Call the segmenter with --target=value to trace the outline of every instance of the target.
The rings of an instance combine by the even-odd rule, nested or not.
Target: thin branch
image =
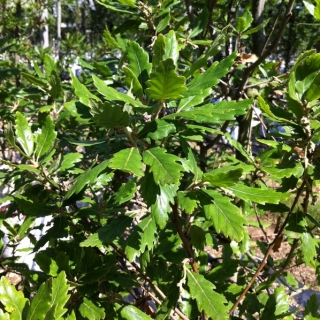
[[[190,0],[185,0],[186,9],[188,17],[190,22],[193,23],[195,19],[194,17],[193,10]]]
[[[259,212],[258,214],[256,203],[254,203],[253,206],[255,213],[259,226],[259,227],[263,233],[267,242],[268,245],[270,242],[267,234],[265,230],[264,229],[263,224],[262,226],[260,218],[259,216]]]

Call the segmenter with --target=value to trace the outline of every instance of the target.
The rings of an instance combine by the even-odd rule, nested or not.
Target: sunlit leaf
[[[20,144],[22,148],[26,155],[30,157],[32,155],[34,148],[34,144],[32,132],[27,119],[26,118],[26,117],[19,112],[16,112],[16,123],[15,127],[17,140]]]
[[[104,308],[96,306],[93,302],[85,297],[84,297],[82,302],[79,307],[79,311],[82,317],[89,319],[96,320],[105,319],[105,313]]]

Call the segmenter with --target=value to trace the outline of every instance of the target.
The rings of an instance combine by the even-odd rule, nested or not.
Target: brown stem
[[[291,262],[293,257],[294,251],[296,248],[298,244],[300,239],[296,238],[295,238],[292,243],[290,251],[281,269],[281,271],[283,271],[288,267]]]
[[[174,203],[171,207],[173,212],[173,216],[172,220],[182,241],[184,247],[186,251],[193,271],[198,274],[199,273],[194,257],[194,252],[191,245],[189,240],[183,232],[181,228],[180,221],[180,217],[178,212],[178,208],[176,203]]]
[[[290,210],[287,215],[285,220],[282,225],[277,235],[270,245],[269,246],[267,251],[264,256],[262,261],[259,267],[255,273],[251,280],[241,294],[229,312],[229,315],[232,315],[241,301],[243,300],[246,294],[261,272],[266,264],[269,256],[270,255],[275,244],[282,235],[282,233],[287,224],[290,217],[293,212],[294,209],[297,204],[300,197],[303,191],[304,187],[306,183],[304,179],[302,183],[302,184],[298,190],[295,198]]]
[[[193,10],[192,5],[190,1],[191,0],[185,0],[186,9],[188,17],[190,22],[193,23],[195,19],[194,18]]]

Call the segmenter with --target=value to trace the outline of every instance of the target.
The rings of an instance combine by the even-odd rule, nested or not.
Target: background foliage
[[[0,293],[1,319],[230,319],[319,319],[317,295],[310,296],[304,311],[291,307],[290,294],[300,287],[289,271],[293,264],[305,264],[319,272],[319,218],[317,211],[319,171],[319,82],[318,24],[320,3],[293,1],[179,1],[173,0],[137,2],[133,0],[85,2],[14,2],[2,0],[0,52],[1,160],[2,207],[1,216],[2,244]],[[267,212],[278,225],[272,237],[266,234],[263,218]],[[280,261],[272,258],[284,242],[290,246],[290,253]],[[41,46],[42,27],[48,28],[51,39],[48,49]],[[247,226],[260,228],[264,236],[259,240],[250,237]],[[34,252],[36,267],[31,268],[20,258]],[[48,9],[50,13],[44,21],[37,13],[39,8]],[[21,276],[14,286],[8,279],[11,273]],[[61,30],[58,7],[67,26]],[[21,249],[21,242],[30,240],[30,247]],[[238,138],[230,132],[239,131]]]

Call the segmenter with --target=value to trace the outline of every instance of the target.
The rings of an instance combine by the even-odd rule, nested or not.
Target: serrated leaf
[[[44,216],[51,215],[53,212],[55,207],[51,206],[48,206],[44,203],[39,202],[18,194],[14,195],[14,199],[20,209],[25,215],[30,216]]]
[[[230,202],[232,200],[227,197],[223,196],[216,192],[211,190],[201,189],[204,200],[200,202],[203,207],[205,214],[207,218],[213,221],[214,227],[218,233],[221,232],[227,237],[238,242],[241,241],[246,231],[243,225],[247,222],[240,213],[240,209]]]
[[[115,199],[116,203],[121,204],[128,201],[133,198],[134,195],[137,189],[136,183],[136,179],[130,179],[127,183],[123,184],[122,185],[117,192],[114,193],[113,198]]]
[[[83,159],[83,154],[79,153],[69,153],[65,155],[64,156],[62,162],[59,168],[58,167],[58,172],[62,172],[75,167],[75,163],[81,162],[82,157]]]
[[[174,30],[170,30],[165,39],[165,53],[163,57],[163,60],[170,58],[173,60],[175,66],[177,66],[177,61],[179,56],[178,43]]]
[[[304,315],[307,316],[307,315],[312,316],[319,319],[319,314],[318,312],[320,308],[320,304],[316,293],[313,293],[308,300],[306,304],[305,309]]]
[[[132,88],[133,93],[137,96],[140,100],[143,99],[143,89],[138,79],[134,74],[128,67],[124,66],[123,69],[125,73],[126,77],[125,78],[126,83],[129,88]]]
[[[51,291],[50,280],[48,280],[44,283],[42,283],[33,299],[32,299],[30,307],[27,314],[27,320],[43,320],[45,317],[51,306],[52,296]]]
[[[33,153],[34,147],[33,135],[27,119],[26,119],[24,115],[17,111],[16,114],[16,123],[15,127],[17,140],[20,144],[22,148],[26,155],[30,157]]]
[[[121,316],[126,319],[129,320],[151,320],[152,318],[148,316],[148,315],[132,305],[128,305],[121,309]]]
[[[293,161],[291,162],[287,162],[275,165],[271,167],[261,167],[261,170],[265,172],[278,178],[290,177],[292,175],[298,178],[300,178],[303,173],[304,169],[302,163],[300,162],[296,163]]]
[[[241,33],[250,27],[251,24],[253,20],[251,13],[250,13],[247,9],[241,18],[240,16],[237,20],[236,25],[236,30],[240,33]]]
[[[126,216],[119,216],[115,218],[105,226],[101,227],[98,231],[90,236],[84,241],[80,243],[81,248],[82,247],[98,247],[103,245],[104,244],[108,244],[114,240],[119,236],[123,235],[124,232],[126,228],[130,226],[132,222],[132,217]]]
[[[188,89],[185,85],[185,78],[178,75],[175,71],[175,67],[172,59],[168,57],[168,59],[161,61],[155,72],[152,72],[150,78],[147,82],[147,86],[146,93],[150,99],[155,99],[161,101],[170,100],[175,99],[182,98],[182,93]]]
[[[189,214],[191,214],[194,212],[195,208],[197,208],[199,201],[195,192],[187,191],[179,191],[177,195],[177,198],[178,204],[181,209],[182,210]]]
[[[125,111],[118,105],[111,106],[111,104],[107,102],[102,103],[99,101],[89,100],[89,104],[90,112],[93,116],[93,120],[95,121],[97,125],[108,129],[112,129],[121,126],[127,126],[129,123],[129,114]]]
[[[269,203],[274,204],[278,204],[279,202],[283,202],[290,197],[290,193],[283,193],[277,192],[274,190],[268,190],[251,187],[250,187],[243,185],[239,184],[237,185],[232,187],[228,187],[229,190],[232,191],[235,196],[238,197],[243,200],[248,201],[252,201],[256,203],[262,204]]]
[[[138,138],[146,138],[146,137],[150,138],[154,140],[159,140],[168,137],[170,133],[172,133],[176,132],[176,128],[174,124],[163,120],[162,119],[158,119],[156,120],[145,124],[144,128],[139,132]]]
[[[129,62],[128,68],[129,66],[129,68],[140,82],[143,88],[145,88],[145,84],[148,79],[149,79],[149,75],[151,71],[152,65],[149,61],[149,57],[148,53],[141,48],[139,44],[133,41],[129,41],[127,45],[127,54]]]
[[[51,149],[54,141],[56,137],[57,133],[54,131],[55,127],[50,115],[47,115],[41,129],[41,134],[38,135],[36,142],[37,145],[35,150],[35,154],[37,158],[41,157],[43,155]]]
[[[242,175],[243,171],[243,169],[239,168],[238,169],[234,169],[231,167],[222,167],[224,168],[219,168],[212,171],[206,172],[203,176],[202,180],[205,182],[209,182],[212,186],[221,187],[226,187],[234,185],[238,182]]]
[[[188,85],[188,91],[182,95],[185,97],[196,95],[203,92],[204,89],[210,88],[218,83],[221,78],[228,73],[235,60],[237,56],[237,52],[234,52],[229,56],[224,59],[220,62],[214,62],[211,67],[207,69],[204,73],[200,74],[193,78],[193,79]]]
[[[93,302],[85,297],[84,296],[83,300],[78,309],[82,317],[92,320],[96,320],[105,319],[106,314],[105,316],[104,308],[96,306]]]
[[[63,308],[68,301],[71,294],[67,294],[69,287],[67,283],[66,275],[64,271],[62,271],[57,277],[52,279],[52,295],[51,306],[49,311],[45,319],[59,319],[67,312],[67,308]],[[47,316],[51,314],[50,313],[54,315],[53,317],[49,318]]]
[[[103,95],[107,100],[112,101],[121,101],[129,104],[135,107],[140,107],[144,108],[144,106],[141,102],[136,100],[125,94],[120,92],[110,86],[109,88],[105,82],[94,75],[92,75],[93,81],[94,79],[94,84],[96,87],[99,93]]]
[[[94,95],[82,84],[80,82],[77,77],[76,78],[71,71],[72,85],[73,87],[77,96],[84,105],[89,106],[89,100],[92,99],[98,101],[100,101],[100,99]]]
[[[10,319],[15,320],[20,320],[24,319],[22,317],[23,311],[28,300],[28,299],[24,297],[24,295],[22,291],[18,291],[9,281],[5,276],[2,276],[0,282],[0,300],[6,311],[10,313]]]
[[[174,155],[166,153],[165,149],[158,147],[152,148],[143,153],[143,159],[144,163],[150,166],[150,170],[153,174],[154,180],[156,183],[161,185],[172,184],[178,183],[182,174],[183,169],[182,165],[178,164],[179,158]]]
[[[314,260],[317,255],[317,249],[318,245],[317,241],[310,233],[304,232],[301,236],[301,245],[303,260],[306,265],[315,267],[315,262]]]
[[[191,240],[190,238],[190,243],[197,249],[203,251],[206,241],[205,231],[201,228],[199,226],[193,225],[190,228],[189,233]]]
[[[90,183],[94,183],[97,178],[97,177],[103,170],[107,168],[109,164],[109,160],[106,160],[93,168],[88,170],[74,180],[73,183],[74,183],[65,196],[64,200],[65,200],[71,197],[74,193],[79,193],[90,181]]]
[[[178,113],[184,110],[187,110],[202,103],[205,99],[207,97],[211,94],[211,88],[207,88],[202,90],[198,94],[189,96],[180,100],[177,110],[177,114]]]
[[[204,122],[209,123],[220,121],[235,120],[236,115],[243,115],[252,103],[253,101],[251,98],[246,100],[238,101],[223,101],[216,104],[206,104],[206,105],[194,108],[188,111],[182,111],[184,112],[169,114],[161,119],[174,119],[181,118],[194,121],[200,123]]]
[[[154,48],[153,49],[154,51],[152,59],[153,70],[156,70],[156,66],[157,68],[158,66],[163,59],[164,53],[165,55],[166,46],[165,37],[161,34],[159,34],[154,44]]]
[[[142,158],[138,150],[138,149],[131,147],[133,148],[124,149],[114,154],[113,158],[110,161],[109,167],[113,169],[117,169],[122,171],[131,173],[137,176],[143,176],[144,172],[143,171],[143,167]]]
[[[266,320],[280,318],[280,315],[288,311],[290,307],[289,297],[288,296],[285,292],[283,287],[277,287],[274,291],[274,293],[270,295],[268,299],[262,314],[261,316],[261,320]]]
[[[156,225],[154,220],[150,214],[149,216],[143,218],[141,222],[136,226],[134,228],[127,239],[126,244],[125,252],[130,262],[134,261],[138,255],[139,256],[142,253],[148,248],[148,251],[152,249],[156,240]]]
[[[171,210],[170,202],[172,205],[174,202],[174,198],[176,194],[177,186],[173,184],[171,185],[164,185],[166,186],[159,185],[159,191],[156,197],[155,203],[151,206],[151,214],[158,226],[162,229],[166,226],[169,217],[168,216],[168,212],[170,212]]]
[[[0,319],[5,320],[10,320],[10,314],[6,312],[5,314],[4,312],[1,308],[0,310]]]
[[[213,319],[218,320],[227,319],[229,318],[227,312],[229,311],[225,305],[227,302],[224,296],[214,291],[215,286],[201,275],[193,272],[188,269],[185,269],[187,273],[187,283],[190,290],[190,294],[192,298],[196,300],[198,308],[200,312],[203,310],[207,316]]]

